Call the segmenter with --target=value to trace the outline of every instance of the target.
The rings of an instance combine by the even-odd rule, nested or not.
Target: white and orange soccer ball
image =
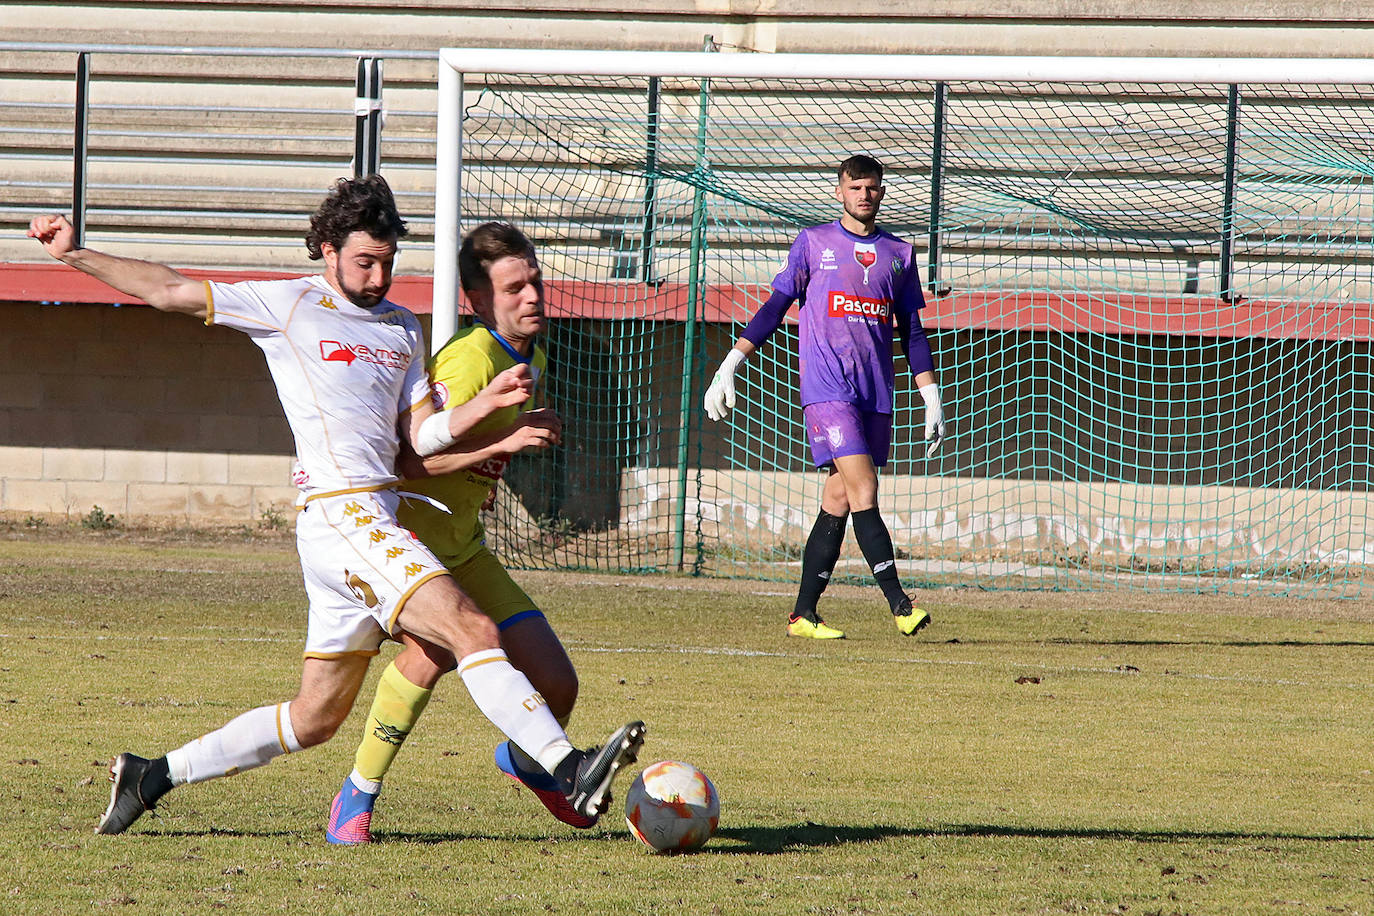
[[[632,834],[646,845],[659,852],[681,852],[700,848],[715,833],[719,818],[719,799],[715,787],[704,773],[690,764],[676,761],[662,761],[648,766],[636,778],[629,788],[626,798],[626,820]]]

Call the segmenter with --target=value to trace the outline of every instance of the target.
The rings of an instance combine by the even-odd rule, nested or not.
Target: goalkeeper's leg
[[[913,605],[902,586],[895,563],[895,554],[890,534],[877,508],[877,474],[872,455],[836,456],[834,463],[838,475],[843,481],[852,515],[856,539],[869,566],[888,603],[898,629],[906,635],[911,635],[929,623],[929,615]]]
[[[831,505],[836,511],[828,511],[828,501],[823,497],[822,507],[808,538],[804,551],[800,584],[794,609],[789,619],[788,632],[792,635],[804,635],[819,638],[841,638],[843,632],[824,624],[817,611],[817,603],[829,582],[840,553],[847,524],[848,511]],[[827,490],[832,488],[828,479]]]

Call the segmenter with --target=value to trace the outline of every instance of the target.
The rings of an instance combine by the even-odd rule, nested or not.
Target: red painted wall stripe
[[[1374,340],[1374,306],[1368,303],[1307,302],[1247,300],[1229,304],[1209,297],[1004,291],[956,292],[930,301],[921,316],[925,327],[945,329],[1048,330],[1071,332],[1337,340],[1341,339]],[[549,281],[546,293],[551,317],[682,321],[688,312],[688,289],[684,283],[653,287],[631,281]],[[0,263],[0,301],[123,304],[138,302],[77,271],[60,264]],[[702,316],[710,322],[746,321],[767,296],[768,288],[756,285],[716,285],[706,288]],[[391,292],[392,300],[420,314],[431,312],[432,280],[428,276],[397,277]],[[231,282],[246,279],[273,279],[300,275],[281,271],[218,271],[186,269],[187,276]]]

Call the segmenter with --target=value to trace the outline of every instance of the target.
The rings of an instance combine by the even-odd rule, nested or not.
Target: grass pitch
[[[381,843],[344,850],[323,843],[327,806],[349,768],[372,685],[335,741],[250,774],[177,790],[123,837],[91,834],[108,797],[105,763],[119,749],[156,754],[220,725],[241,711],[294,694],[304,627],[303,593],[290,540],[234,542],[22,531],[12,526],[0,544],[0,785],[5,803],[0,841],[0,913],[348,913],[363,912],[685,914],[1374,913],[1374,766],[1370,714],[1374,690],[1374,613],[1353,602],[943,590],[922,596],[936,623],[913,639],[898,635],[874,590],[834,587],[822,611],[851,638],[825,644],[782,637],[791,588],[777,584],[518,573],[568,644],[583,683],[572,737],[592,744],[629,717],[643,717],[651,730],[641,761],[684,758],[711,775],[723,800],[720,832],[698,855],[655,857],[628,837],[617,804],[600,828],[578,832],[559,824],[490,762],[497,733],[475,710],[457,678],[444,683],[392,772],[372,826]]]

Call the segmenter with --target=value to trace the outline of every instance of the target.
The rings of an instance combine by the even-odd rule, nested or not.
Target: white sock
[[[517,746],[550,773],[574,748],[543,699],[523,673],[513,667],[504,652],[498,648],[473,653],[458,661],[458,670],[478,709]]]
[[[290,722],[289,703],[256,708],[239,716],[217,730],[207,734],[167,754],[172,785],[194,783],[231,775],[261,766],[280,754],[302,750]]]
[[[382,780],[370,780],[362,776],[355,767],[350,775],[349,779],[355,787],[361,791],[371,795],[378,795],[382,787]]]

